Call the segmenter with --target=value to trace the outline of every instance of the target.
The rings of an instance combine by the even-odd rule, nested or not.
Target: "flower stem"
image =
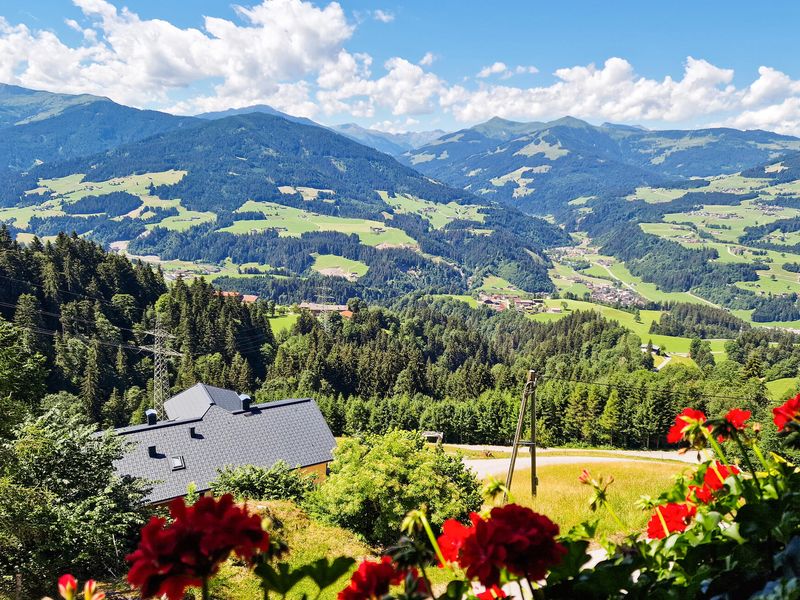
[[[721,447],[717,441],[709,431],[703,427],[702,429],[704,433],[710,444],[719,458],[724,464],[728,464],[727,459]]]
[[[768,463],[757,443],[754,442],[752,445],[754,452],[767,473],[771,473],[771,467]]]
[[[525,575],[525,579],[528,585],[528,587],[531,593],[531,596],[532,600],[534,600],[536,596],[535,591],[534,585],[527,571]]]
[[[767,473],[768,476],[773,485],[776,492],[778,491],[778,482],[775,476],[774,477],[772,466],[768,463],[757,442],[754,441],[752,445],[755,454],[763,467]]]
[[[760,484],[757,473],[752,463],[744,445],[738,435],[739,434],[734,433],[733,437],[742,453],[743,460],[748,469],[752,475],[753,481],[760,497],[762,490]]]
[[[202,599],[205,600],[210,600],[211,596],[210,595],[208,578],[204,578],[202,584]]]
[[[605,501],[605,506],[607,510],[622,530],[626,530],[627,529],[626,525],[625,525],[611,506],[611,504],[609,501]]]
[[[433,594],[431,582],[427,574],[424,564],[420,561],[419,565],[422,575],[426,585],[427,591],[429,594]]]
[[[420,517],[422,524],[435,552],[438,559],[441,565],[445,566],[447,563],[441,551],[440,547],[431,527],[426,515],[422,514]]]

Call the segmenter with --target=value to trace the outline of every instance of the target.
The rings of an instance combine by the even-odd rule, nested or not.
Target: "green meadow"
[[[305,232],[322,231],[334,231],[358,235],[362,243],[374,246],[385,244],[395,246],[403,245],[416,246],[416,241],[401,230],[373,220],[339,217],[321,214],[268,202],[246,201],[236,212],[262,212],[264,219],[237,221],[232,225],[220,230],[240,234],[269,229],[278,229],[280,236],[298,236]]]
[[[430,222],[435,229],[440,229],[454,220],[465,220],[483,222],[486,216],[481,212],[482,207],[475,205],[464,205],[453,202],[446,203],[436,203],[405,194],[390,195],[387,191],[377,191],[381,198],[399,214],[416,214]]]
[[[558,320],[577,310],[590,310],[598,312],[608,319],[616,321],[639,337],[644,344],[649,341],[665,349],[671,354],[675,353],[689,355],[690,338],[652,334],[649,331],[652,322],[660,319],[662,311],[640,310],[640,322],[637,322],[633,313],[599,304],[577,300],[569,300],[549,299],[544,302],[549,308],[561,308],[566,302],[567,311],[556,313],[544,312],[530,315],[533,320],[544,322]],[[725,340],[710,340],[712,352],[719,358],[724,354],[724,346]]]
[[[317,255],[313,265],[311,266],[312,270],[329,275],[346,275],[353,274],[358,277],[365,275],[369,267],[363,262],[331,254]]]

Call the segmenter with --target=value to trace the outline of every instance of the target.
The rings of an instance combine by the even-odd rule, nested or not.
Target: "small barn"
[[[131,449],[114,465],[119,474],[138,477],[152,482],[152,491],[148,499],[151,504],[161,504],[185,495],[191,482],[201,494],[208,491],[220,467],[250,465],[269,467],[280,461],[322,478],[326,475],[336,442],[315,401],[309,398],[291,399],[253,405],[249,397],[232,391],[199,383],[164,402],[168,420],[157,421],[155,411],[149,410],[147,424],[116,429],[115,433],[131,444]]]

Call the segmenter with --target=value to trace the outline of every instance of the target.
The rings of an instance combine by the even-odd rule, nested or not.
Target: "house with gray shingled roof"
[[[147,424],[116,429],[115,433],[131,444],[129,450],[115,465],[118,473],[138,477],[152,482],[151,503],[158,504],[186,495],[189,484],[193,482],[200,493],[210,490],[210,484],[218,475],[217,470],[226,466],[252,465],[269,467],[280,461],[324,478],[336,442],[315,401],[309,398],[293,399],[252,405],[249,397],[230,390],[198,384],[164,402],[168,420],[158,421],[154,410],[149,410]]]

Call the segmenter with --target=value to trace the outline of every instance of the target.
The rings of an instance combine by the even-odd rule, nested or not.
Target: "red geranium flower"
[[[713,427],[713,433],[717,438],[720,443],[724,441],[739,432],[743,432],[746,428],[746,423],[751,416],[751,411],[735,408],[727,412],[724,418],[713,419],[709,422]]]
[[[476,596],[478,600],[490,600],[503,599],[508,598],[508,596],[503,589],[496,585],[491,586],[491,587],[480,593]]]
[[[256,553],[268,551],[270,544],[269,535],[262,529],[260,516],[249,513],[245,507],[235,505],[231,495],[227,494],[218,499],[206,497],[200,499],[192,506],[186,506],[182,497],[170,503],[170,511],[173,521],[168,524],[166,519],[155,517],[142,529],[142,536],[137,550],[126,558],[132,564],[127,577],[131,585],[140,588],[143,598],[165,595],[171,600],[181,599],[186,588],[192,586],[200,586],[204,580],[216,572],[220,565],[233,553],[246,560],[251,560]]]
[[[473,524],[469,527],[454,519],[449,519],[445,521],[442,527],[442,535],[437,539],[443,558],[449,562],[458,562],[460,551],[466,539],[475,534],[475,524],[482,519],[475,513],[471,513],[470,518]]]
[[[711,503],[713,491],[705,482],[702,486],[693,485],[689,485],[689,493],[687,496],[687,502],[697,502],[705,504]]]
[[[692,517],[696,514],[696,507],[689,504],[668,503],[668,504],[657,506],[654,514],[648,523],[647,530],[647,534],[650,539],[662,539],[666,537],[671,533],[684,531],[690,522]]]
[[[70,574],[64,574],[59,578],[58,587],[59,595],[66,600],[73,600],[78,585],[75,577]]]
[[[406,571],[398,568],[389,556],[383,556],[380,562],[365,561],[361,562],[358,568],[353,574],[349,585],[338,594],[338,600],[379,600],[388,593],[391,585],[397,585],[403,581]]]
[[[723,488],[725,480],[731,475],[735,475],[740,473],[740,470],[734,465],[727,466],[717,461],[716,463],[708,467],[704,475],[704,485],[715,491]]]
[[[554,539],[558,534],[558,527],[546,517],[519,505],[512,504],[492,509],[489,520],[481,519],[478,515],[472,514],[473,525],[469,527],[454,522],[445,522],[444,534],[438,540],[446,560],[456,562],[465,570],[469,579],[477,579],[485,586],[490,587],[498,583],[501,569],[505,567],[512,574],[534,580],[542,579],[550,567],[560,562],[567,550]]]
[[[745,423],[751,416],[751,411],[736,408],[731,410],[726,414],[725,419],[730,426],[735,429],[741,431],[745,429]]]
[[[59,577],[58,586],[59,595],[65,600],[74,600],[78,585],[76,578],[70,574],[66,574]],[[104,600],[106,596],[104,592],[98,591],[96,582],[91,579],[85,582],[84,589],[84,600]]]
[[[789,422],[797,421],[800,414],[800,393],[796,396],[788,400],[782,405],[773,409],[773,416],[774,422],[780,432],[782,431]]]
[[[698,438],[697,434],[702,433],[700,429],[707,420],[706,415],[701,411],[686,407],[680,414],[676,416],[675,423],[670,429],[667,436],[668,443],[675,444],[680,442],[686,440],[693,444],[697,443],[703,437]]]

